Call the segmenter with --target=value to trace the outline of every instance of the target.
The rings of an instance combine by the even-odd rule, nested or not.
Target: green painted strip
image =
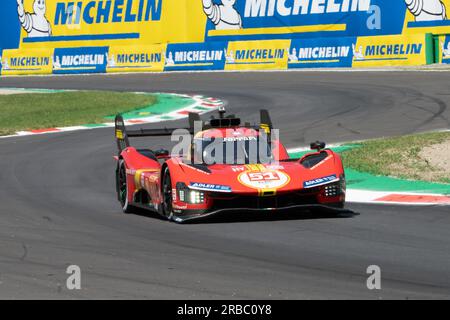
[[[398,179],[396,178],[372,175],[367,173],[362,173],[352,169],[346,168],[346,175],[349,188],[374,191],[386,191],[403,192],[422,193],[441,194],[450,195],[450,184],[442,184],[419,181]]]
[[[133,111],[125,113],[122,115],[125,120],[132,119],[136,119],[143,118],[151,116],[156,116],[170,113],[187,107],[195,103],[195,100],[192,98],[169,94],[153,94],[157,96],[157,102],[153,105],[143,108],[137,109]],[[108,120],[113,120],[116,116],[109,116],[105,118]]]
[[[444,184],[427,182],[410,180],[394,178],[392,177],[378,176],[367,173],[363,173],[349,168],[345,169],[348,187],[354,189],[373,191],[402,192],[420,193],[441,194],[450,195],[450,184]],[[358,147],[357,145],[350,144],[341,146],[334,148],[330,148],[334,151],[338,153]],[[302,151],[304,152],[289,153],[292,158],[298,158],[311,151]]]

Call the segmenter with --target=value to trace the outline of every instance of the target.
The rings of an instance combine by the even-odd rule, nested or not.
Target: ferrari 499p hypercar
[[[329,149],[325,149],[325,143],[317,142],[311,144],[311,152],[297,159],[290,158],[284,146],[275,136],[269,113],[265,110],[261,110],[261,121],[258,125],[241,124],[241,120],[233,115],[225,116],[225,109],[220,109],[219,116],[202,122],[198,114],[193,113],[189,115],[189,127],[183,130],[189,135],[188,151],[180,154],[171,153],[167,150],[140,149],[130,146],[129,138],[173,135],[180,129],[150,129],[128,130],[121,115],[115,118],[115,134],[119,151],[117,156],[116,181],[117,197],[125,213],[131,213],[138,208],[155,211],[170,220],[180,222],[221,213],[265,212],[272,214],[281,211],[320,211],[336,213],[344,212],[346,187],[345,174],[340,156]],[[194,130],[200,122],[202,130]]]

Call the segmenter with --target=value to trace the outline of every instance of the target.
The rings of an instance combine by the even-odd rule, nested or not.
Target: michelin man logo
[[[50,23],[46,17],[46,0],[34,0],[33,7],[34,13],[25,12],[23,0],[17,0],[19,20],[24,30],[28,33],[28,37],[40,37],[51,36],[51,27]]]
[[[52,66],[53,70],[60,70],[62,68],[61,65],[60,60],[58,56],[53,56],[55,57],[51,57],[52,62]]]
[[[366,60],[365,59],[363,52],[363,48],[361,45],[357,51],[356,46],[355,44],[352,44],[353,55],[355,60],[358,61]]]
[[[297,54],[297,52],[296,48],[293,48],[292,52],[290,52],[290,48],[287,48],[286,51],[288,54],[288,62],[291,63],[295,63],[299,61]]]
[[[218,5],[213,3],[213,0],[203,0],[203,8],[205,13],[210,20],[214,23],[216,30],[237,30],[242,28],[242,20],[241,16],[234,6],[237,0],[222,0],[222,4]]]
[[[415,21],[438,21],[447,19],[446,14],[446,7],[442,0],[404,0],[409,10],[415,17]]]
[[[9,70],[9,66],[7,58],[6,57],[3,61],[2,58],[2,56],[0,56],[0,70]]]
[[[448,44],[446,48],[445,45],[444,41],[441,41],[441,46],[442,50],[443,58],[446,59],[450,58],[450,41]]]
[[[235,63],[234,53],[233,50],[227,51],[225,48],[224,51],[224,55],[227,63],[231,64]]]
[[[116,61],[114,53],[113,55],[112,53],[110,57],[107,52],[106,54],[105,52],[105,56],[106,60],[105,61],[107,62],[107,66],[108,68],[112,68],[116,67]]]
[[[173,53],[171,52],[170,51],[168,55],[167,56],[165,52],[163,52],[165,59],[165,66],[172,67],[170,66],[175,66],[175,62],[173,57]]]

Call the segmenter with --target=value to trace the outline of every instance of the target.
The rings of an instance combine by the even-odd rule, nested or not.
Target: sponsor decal
[[[42,48],[93,46],[99,46],[112,42],[116,46],[132,46],[136,49],[140,47],[153,44],[195,42],[203,40],[206,20],[201,6],[192,5],[192,0],[81,0],[74,1],[66,0],[11,0],[3,2],[14,2],[14,6],[8,7],[8,12],[0,12],[1,20],[6,20],[6,16],[15,23],[9,23],[14,30],[10,34],[15,36],[17,43],[25,44],[29,47]]]
[[[220,4],[214,3],[214,0],[203,0],[203,8],[204,12],[210,21],[214,24],[214,28],[217,30],[237,30],[242,28],[242,19],[239,11],[235,8],[236,0],[225,0]]]
[[[60,1],[56,3],[55,25],[62,25],[79,24],[82,22],[89,25],[94,24],[108,23],[110,21],[113,23],[132,23],[144,21],[159,21],[161,18],[162,0],[118,0],[106,1],[92,0],[90,1],[79,1],[75,6],[73,2],[64,2]],[[35,0],[40,2],[41,0]]]
[[[229,40],[243,40],[272,39],[294,34],[309,34],[314,33],[326,36],[360,36],[394,34],[401,34],[407,7],[403,1],[367,0],[262,0],[202,0],[204,13],[208,20],[206,31],[206,38],[219,37]],[[380,22],[373,24],[374,15],[383,12],[379,16]]]
[[[292,39],[290,48],[288,50],[288,68],[302,68],[325,67],[351,67],[353,55],[352,54],[352,49],[356,42],[356,38],[322,38],[320,39]]]
[[[215,42],[211,43],[204,43],[170,44],[168,45],[165,57],[165,71],[182,70],[220,70],[224,68],[227,43],[225,42]]]
[[[449,0],[404,0],[408,10],[411,15],[413,16],[413,20],[408,23],[409,28],[425,27],[429,27],[450,26],[450,21],[447,20],[447,9],[449,8],[450,2]]]
[[[27,34],[28,37],[47,37],[51,36],[51,24],[46,16],[47,5],[46,4],[46,0],[33,0],[33,12],[28,12],[25,10],[23,0],[17,0],[17,7],[18,17],[21,25]]]
[[[174,209],[174,212],[178,213],[182,213],[181,209],[182,210],[185,210],[189,207],[186,205],[181,205],[181,206],[174,203],[173,205],[172,205],[175,210],[176,208],[176,212]]]
[[[267,165],[266,168],[270,170],[283,170],[285,169],[283,165],[275,164],[271,164],[273,165]]]
[[[192,182],[189,185],[191,189],[207,191],[222,192],[231,192],[232,190],[230,186],[221,185],[204,183]]]
[[[401,36],[384,36],[373,38],[375,37],[362,37],[358,38],[357,43],[353,47],[353,67],[370,66],[393,65],[415,65],[426,64],[426,36],[423,34],[415,34],[417,35]]]
[[[248,187],[258,189],[276,189],[281,188],[287,185],[290,181],[290,177],[285,173],[281,171],[276,170],[272,170],[264,169],[266,170],[250,171],[246,171],[242,173],[238,176],[238,181],[242,184]]]
[[[128,46],[110,47],[106,57],[106,68],[107,72],[145,71],[155,71],[159,72],[163,71],[164,67],[165,46],[161,45],[155,45],[153,46],[144,46],[140,47]]]
[[[232,142],[249,141],[256,141],[258,140],[257,137],[251,137],[246,136],[242,137],[226,137],[222,140],[225,142]]]
[[[306,181],[303,183],[304,188],[310,188],[315,187],[333,182],[337,181],[339,180],[337,176],[335,175],[331,175],[329,176],[328,176],[312,180]]]
[[[173,202],[177,201],[177,192],[176,188],[173,188],[172,191],[172,198]]]
[[[226,53],[226,61],[225,70],[241,70],[264,69],[283,69],[287,68],[288,54],[287,48],[290,46],[290,40],[269,40],[265,41],[242,41],[230,42],[228,45],[228,49]]]
[[[23,74],[28,74],[51,73],[52,68],[52,64],[51,49],[44,49],[40,50],[3,50],[2,56],[0,56],[2,74],[8,75]]]
[[[57,74],[70,73],[97,73],[106,72],[106,69],[108,57],[108,47],[83,47],[79,48],[63,48],[55,49],[53,65],[53,73]]]
[[[440,37],[439,38],[439,42],[440,46],[439,48],[441,52],[441,63],[449,64],[450,62],[450,37],[446,36],[442,36]]]

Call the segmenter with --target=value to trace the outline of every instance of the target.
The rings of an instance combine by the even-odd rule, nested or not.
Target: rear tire
[[[127,214],[134,213],[136,208],[129,204],[128,197],[128,192],[129,190],[127,182],[125,162],[122,160],[120,160],[118,166],[117,172],[116,173],[117,195],[122,208],[122,211]]]

